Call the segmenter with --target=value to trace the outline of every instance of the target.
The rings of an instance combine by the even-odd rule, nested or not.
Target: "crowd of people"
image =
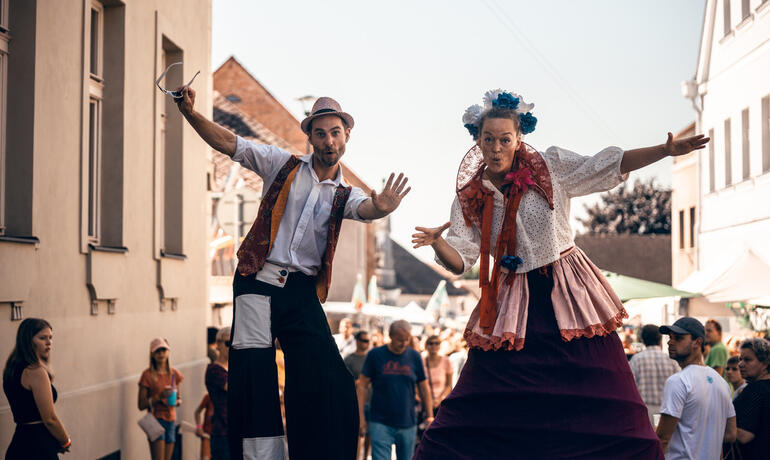
[[[737,353],[731,353],[722,342],[722,326],[713,319],[707,321],[705,326],[696,319],[684,316],[670,326],[644,325],[639,332],[645,349],[631,357],[630,366],[640,394],[647,407],[651,422],[655,427],[667,459],[770,459],[770,341],[759,336],[741,341]],[[668,353],[661,349],[662,335],[668,335]]]
[[[770,339],[756,337],[741,341],[736,354],[721,343],[721,325],[712,319],[704,325],[694,318],[684,317],[669,326],[644,325],[638,335],[645,348],[631,357],[630,366],[638,389],[668,459],[770,459]],[[385,332],[378,327],[368,331],[344,317],[334,338],[345,365],[356,381],[360,420],[358,459],[389,460],[394,446],[398,460],[410,459],[422,435],[453,388],[468,356],[468,346],[459,330],[428,326],[413,335],[414,327],[404,320],[394,321]],[[53,408],[57,397],[50,360],[53,341],[53,327],[43,319],[28,318],[19,325],[15,346],[3,370],[3,386],[17,426],[5,459],[53,459],[69,451],[72,442]],[[180,388],[185,376],[170,364],[171,345],[165,338],[154,338],[149,345],[149,365],[140,376],[137,409],[147,412],[142,428],[147,432],[151,459],[170,460],[179,424],[175,408],[183,403]],[[200,459],[229,459],[227,403],[228,373],[231,329],[209,330],[209,363],[205,373],[206,392],[195,410],[195,432],[201,440]],[[282,353],[276,354],[281,394]],[[661,350],[662,335],[668,335],[668,352]]]
[[[412,324],[402,320],[394,321],[386,331],[376,328],[370,331],[359,327],[349,318],[343,318],[339,324],[339,332],[334,338],[346,366],[355,379],[359,404],[360,436],[358,458],[366,459],[370,453],[372,460],[389,460],[394,445],[398,460],[411,458],[424,429],[431,423],[443,400],[449,395],[467,358],[467,345],[460,332],[451,328],[427,326],[419,333],[413,333]]]

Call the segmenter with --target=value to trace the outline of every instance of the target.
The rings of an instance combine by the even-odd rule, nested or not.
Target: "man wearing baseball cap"
[[[409,190],[405,176],[391,174],[382,192],[368,194],[346,183],[339,164],[355,121],[333,98],[320,97],[300,125],[314,151],[299,158],[278,147],[251,142],[208,120],[194,109],[195,91],[185,86],[177,103],[180,111],[205,142],[263,178],[263,192],[257,218],[238,250],[238,264],[233,283],[234,292],[232,332],[228,382],[228,430],[231,458],[284,460],[284,433],[280,407],[275,357],[274,338],[279,340],[286,359],[285,403],[288,449],[291,460],[351,460],[355,458],[359,424],[355,385],[343,362],[322,309],[330,286],[333,257],[344,218],[365,221],[384,217],[395,210]]]
[[[667,460],[687,459],[692,460],[718,460],[721,456],[722,442],[734,442],[737,433],[735,411],[731,401],[729,388],[726,382],[711,368],[704,365],[703,354],[705,335],[704,327],[696,318],[684,317],[676,321],[673,325],[660,327],[661,334],[669,335],[668,348],[669,356],[678,362],[681,370],[666,380],[661,408],[661,417],[656,431],[660,439]]]

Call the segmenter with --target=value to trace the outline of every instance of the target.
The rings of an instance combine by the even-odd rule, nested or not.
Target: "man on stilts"
[[[274,146],[257,144],[243,139],[204,117],[193,109],[195,92],[185,87],[178,108],[205,142],[258,174],[264,181],[262,201],[254,224],[238,250],[238,266],[234,278],[234,310],[228,380],[228,426],[231,459],[284,460],[284,435],[280,409],[275,360],[274,339],[278,339],[285,354],[286,366],[285,400],[287,441],[291,460],[315,459],[346,460],[355,458],[359,424],[355,385],[341,358],[322,309],[330,284],[333,257],[343,218],[366,221],[383,217],[395,210],[409,190],[403,173],[395,179],[392,173],[380,195],[373,191],[370,196],[345,182],[339,163],[355,121],[332,98],[320,97],[301,126],[313,148],[312,154],[296,157]]]

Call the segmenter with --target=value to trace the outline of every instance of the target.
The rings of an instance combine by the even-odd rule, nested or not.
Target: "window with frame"
[[[695,245],[695,227],[696,217],[695,213],[696,207],[689,207],[689,228],[690,244],[690,248],[693,248]]]
[[[750,165],[750,151],[749,124],[750,120],[749,115],[749,108],[747,108],[742,111],[741,117],[742,121],[741,129],[742,127],[742,179],[745,180],[751,176]]]
[[[34,59],[13,58],[13,56],[35,56],[37,7],[37,1],[15,1],[12,6],[8,0],[0,0],[0,23],[3,30],[0,34],[2,46],[3,75],[2,114],[2,141],[3,157],[0,163],[0,175],[3,181],[1,194],[3,236],[22,242],[35,243],[33,220],[34,147],[35,87],[36,64]],[[8,108],[14,108],[11,117]]]
[[[732,28],[731,25],[731,16],[730,12],[731,4],[730,0],[723,0],[723,20],[724,18],[723,27],[723,31],[725,36],[729,34]]]
[[[101,159],[102,147],[102,118],[104,83],[102,62],[104,46],[103,36],[104,24],[104,8],[100,2],[91,0],[88,53],[89,57],[88,67],[89,71],[88,82],[89,93],[88,124],[87,183],[87,237],[90,244],[99,245],[100,238],[101,179],[102,175]]]
[[[750,0],[742,0],[741,10],[742,14],[741,16],[743,21],[751,15]]]
[[[708,170],[709,186],[709,192],[715,192],[715,161],[714,132],[713,128],[709,130],[709,137],[712,141],[708,143],[708,164],[709,172]]]
[[[729,118],[724,121],[724,159],[725,187],[732,185],[732,170],[731,147],[731,119]]]
[[[162,176],[162,206],[161,210],[162,254],[168,256],[183,256],[183,147],[183,119],[172,97],[164,96],[160,106],[161,115],[160,140]],[[173,63],[183,62],[183,51],[164,35],[162,39],[161,60],[164,69]],[[165,76],[164,87],[175,89],[183,84],[183,75],[185,64],[172,67]]]
[[[81,173],[82,212],[81,251],[86,253],[89,247],[107,247],[124,249],[122,245],[123,183],[123,142],[125,59],[125,5],[119,2],[102,2],[98,0],[83,0],[85,9],[83,20],[84,45],[83,54],[84,93],[83,110],[83,135]]]
[[[680,249],[684,249],[685,245],[685,231],[684,214],[684,210],[680,210],[678,214],[679,214],[679,247]]]

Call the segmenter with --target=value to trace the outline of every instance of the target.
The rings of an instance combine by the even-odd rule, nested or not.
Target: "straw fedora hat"
[[[338,116],[344,120],[348,128],[352,128],[354,125],[354,120],[352,116],[342,111],[339,103],[330,97],[321,97],[316,100],[313,106],[310,113],[301,123],[301,130],[307,134],[309,134],[310,123],[316,118],[330,114]]]

